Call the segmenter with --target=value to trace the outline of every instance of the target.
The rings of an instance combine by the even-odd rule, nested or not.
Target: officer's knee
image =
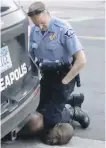
[[[29,123],[28,123],[30,131],[32,132],[36,132],[41,130],[41,128],[42,130],[44,126],[43,119],[43,115],[39,113],[35,114],[32,114],[30,117]]]

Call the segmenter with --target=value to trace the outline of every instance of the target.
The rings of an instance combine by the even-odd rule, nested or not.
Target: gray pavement
[[[105,37],[104,39],[105,26],[104,21],[105,23],[104,7],[103,2],[97,1],[99,2],[91,2],[83,3],[83,2],[78,5],[69,1],[70,0],[61,0],[61,4],[59,0],[55,1],[51,0],[43,0],[48,6],[49,9],[52,15],[55,15],[69,21],[79,37],[84,48],[84,50],[86,54],[87,59],[87,63],[85,67],[81,73],[81,77],[82,87],[80,88],[76,88],[75,92],[83,92],[85,95],[85,101],[83,105],[83,109],[88,113],[91,119],[91,123],[88,129],[84,130],[81,129],[79,125],[76,127],[75,132],[75,136],[70,142],[70,143],[62,147],[77,148],[104,148],[105,144],[104,142],[105,138],[105,70]],[[33,141],[28,140],[30,141],[16,141],[10,144],[4,144],[3,143],[2,148],[34,148],[45,148],[43,147],[51,148],[50,146],[43,145],[42,143],[36,140],[31,140]],[[24,7],[25,5],[25,10],[27,10],[27,6],[32,2],[24,1],[23,1]],[[52,145],[52,148],[59,148],[61,147],[53,147]],[[86,7],[90,9],[85,9]]]
[[[77,137],[73,137],[71,141],[67,144],[62,146],[49,146],[44,144],[37,140],[34,140],[34,139],[30,141],[29,140],[25,141],[19,141],[7,144],[3,144],[2,147],[5,148],[105,148],[105,142],[103,141],[92,140],[84,139]]]

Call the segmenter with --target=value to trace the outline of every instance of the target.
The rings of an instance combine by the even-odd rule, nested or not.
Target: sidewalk
[[[105,141],[94,140],[88,139],[84,139],[77,137],[73,137],[71,141],[66,145],[62,146],[51,146],[45,145],[41,143],[36,143],[36,145],[33,145],[33,143],[31,148],[105,148]]]

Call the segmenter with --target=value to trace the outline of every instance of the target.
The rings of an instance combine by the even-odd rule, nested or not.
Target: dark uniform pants
[[[63,75],[58,72],[45,72],[40,82],[41,86],[40,99],[40,103],[38,107],[38,111],[44,115],[44,120],[45,124],[55,125],[57,123],[61,122],[61,123],[65,122],[69,122],[70,120],[70,115],[69,111],[65,108],[65,104],[67,104],[67,101],[70,94],[74,91],[75,83],[75,79],[74,79],[68,84],[62,84],[62,79],[63,79],[65,75]]]

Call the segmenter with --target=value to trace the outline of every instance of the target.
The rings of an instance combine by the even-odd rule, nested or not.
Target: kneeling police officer
[[[52,125],[52,126],[58,123],[69,123],[71,118],[72,119],[79,122],[83,128],[87,128],[89,124],[89,119],[88,115],[81,110],[81,106],[84,100],[84,96],[82,94],[78,95],[70,95],[74,90],[74,89],[76,82],[76,78],[79,78],[78,75],[81,70],[84,66],[86,62],[85,54],[84,53],[83,48],[72,27],[68,24],[62,20],[58,18],[52,17],[47,10],[42,2],[34,2],[29,8],[28,15],[31,19],[33,23],[31,26],[30,41],[30,50],[29,52],[31,56],[31,59],[37,63],[41,71],[42,77],[40,82],[41,86],[40,99],[40,103],[38,107],[38,112],[42,114],[43,114],[44,120],[44,124],[47,125]],[[71,109],[65,107],[65,104],[69,104],[71,105]]]

